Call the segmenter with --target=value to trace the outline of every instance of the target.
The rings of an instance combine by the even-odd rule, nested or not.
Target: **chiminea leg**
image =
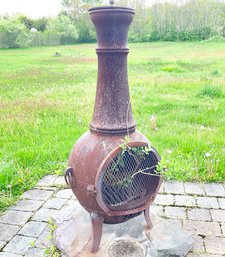
[[[150,229],[154,227],[153,226],[150,216],[150,205],[148,205],[146,209],[144,211],[145,221],[146,219],[147,224]]]
[[[101,241],[102,231],[102,230],[104,219],[102,216],[93,212],[90,214],[92,226],[91,244],[91,252],[93,253],[97,252]]]

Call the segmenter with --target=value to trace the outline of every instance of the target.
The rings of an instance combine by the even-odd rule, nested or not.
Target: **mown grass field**
[[[48,173],[62,173],[65,167],[70,150],[77,139],[87,130],[92,114],[95,96],[97,69],[97,60],[94,44],[84,45],[31,48],[31,49],[0,50],[0,211],[14,202],[18,195],[35,184],[39,178]],[[153,144],[159,151],[163,159],[162,164],[167,168],[167,179],[225,182],[225,43],[202,42],[200,43],[147,43],[130,45],[129,64],[129,84],[134,116],[139,130],[146,134]],[[152,114],[157,118],[156,130],[150,120]],[[61,56],[56,58],[55,52],[59,52]]]

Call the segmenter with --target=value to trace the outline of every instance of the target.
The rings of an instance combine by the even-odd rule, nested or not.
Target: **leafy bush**
[[[60,16],[50,19],[48,24],[45,18],[40,19],[36,21],[33,21],[23,16],[16,19],[0,19],[0,48],[16,48],[32,46],[57,45],[71,43],[75,43],[78,37],[78,31],[74,24],[68,16],[64,15],[60,15]],[[35,23],[37,26],[38,32],[32,32],[28,29],[34,25],[35,27]]]
[[[42,33],[36,32],[38,33],[32,33],[31,36],[31,46],[45,46],[60,45],[61,43],[61,35],[58,34],[54,32],[48,31],[46,31]]]
[[[75,43],[78,38],[78,32],[75,26],[69,17],[65,15],[61,15],[56,18],[51,19],[49,22],[47,29],[47,34],[49,35],[54,34],[60,36],[60,43],[63,44],[71,43]]]
[[[9,48],[26,47],[30,44],[31,40],[30,37],[29,32],[25,25],[15,20],[2,19],[1,21],[0,19],[0,48]]]

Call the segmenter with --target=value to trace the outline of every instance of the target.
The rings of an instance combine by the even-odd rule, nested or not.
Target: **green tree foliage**
[[[136,15],[135,13],[134,19],[131,25],[129,33],[129,40],[132,42],[137,42],[148,41],[151,24],[151,17],[148,12],[148,8],[146,7],[145,0],[117,0],[115,5],[122,6],[126,6],[131,7],[136,10],[135,11]]]
[[[34,21],[33,26],[34,24],[34,28],[35,28],[40,32],[44,32],[47,28],[48,23],[48,19],[45,17],[41,17],[43,18],[39,18],[39,19]]]
[[[23,24],[28,28],[26,29],[30,29],[29,30],[34,27],[34,20],[33,20],[30,18],[23,15],[22,15],[18,17],[18,21]]]
[[[74,24],[68,16],[61,14],[56,18],[50,19],[47,28],[47,32],[50,33],[56,34],[60,36],[61,40],[60,39],[61,44],[71,43],[75,43],[78,38],[78,32]]]
[[[129,32],[129,40],[134,42],[164,40],[165,41],[187,41],[204,40],[216,35],[224,36],[225,32],[225,2],[222,0],[169,0],[164,2],[156,0],[152,6],[146,6],[146,0],[116,0],[115,4],[119,6],[126,6],[134,8],[136,12],[134,19]],[[97,5],[102,4],[102,1],[82,0],[63,0],[64,12],[74,21],[79,32],[79,42],[90,42],[96,39],[95,31],[88,16],[88,9]]]
[[[51,19],[41,18],[37,20],[32,20],[24,16],[21,16],[14,19],[0,19],[0,48],[12,48],[32,46],[53,45],[75,43],[78,38],[78,31],[74,24],[68,16],[64,15],[60,15],[56,17]],[[37,29],[36,33],[29,30],[33,27]]]
[[[89,9],[97,5],[98,5],[102,4],[102,0],[95,0],[97,1],[91,0],[63,0],[62,2],[64,9],[64,13],[70,17],[72,19],[76,26],[79,32],[79,37],[77,41],[80,42],[92,42],[96,40],[96,36],[94,27],[90,20],[88,12],[88,8]]]
[[[48,19],[45,17],[40,18],[36,20],[30,18],[23,15],[22,15],[17,18],[20,23],[24,24],[27,28],[28,29],[30,30],[31,28],[35,28],[40,32],[44,32],[47,28],[48,23]]]
[[[179,0],[168,3],[157,3],[152,6],[150,10],[150,14],[152,21],[151,27],[150,40],[159,40],[174,41],[179,40],[183,41],[187,40],[191,41],[200,40],[204,40],[209,38],[215,35],[222,35],[222,31],[221,28],[225,25],[225,20],[222,16],[222,8],[224,8],[225,4],[224,2],[216,0],[191,0],[183,1],[183,5],[179,5]]]
[[[0,19],[0,48],[10,48],[25,47],[29,45],[30,43],[30,39],[29,32],[25,25],[21,23],[16,20],[10,19]]]

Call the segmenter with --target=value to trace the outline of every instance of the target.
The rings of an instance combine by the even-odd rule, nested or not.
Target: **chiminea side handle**
[[[65,181],[68,186],[72,187],[72,182],[71,184],[72,180],[71,182],[73,172],[73,168],[72,167],[68,167],[65,171],[64,175]]]

